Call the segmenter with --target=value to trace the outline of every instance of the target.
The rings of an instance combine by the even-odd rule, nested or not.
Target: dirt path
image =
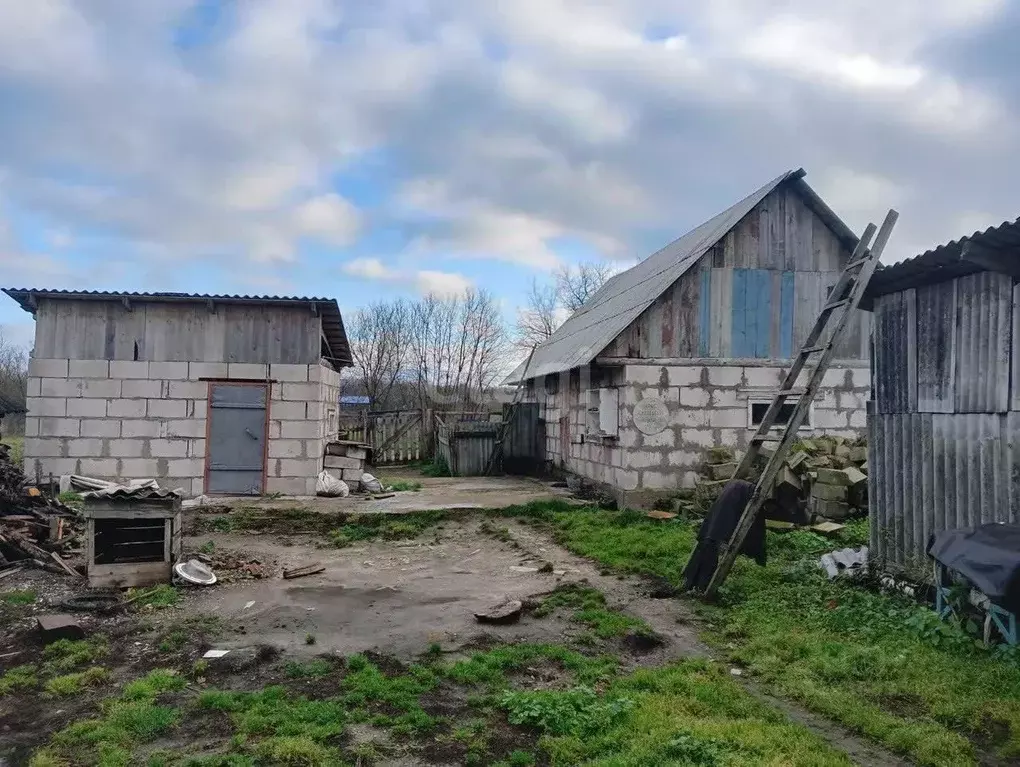
[[[565,550],[544,533],[530,526],[509,519],[507,527],[522,549],[536,558],[553,562],[554,566],[567,568],[605,594],[610,605],[643,619],[668,641],[657,653],[656,661],[665,662],[677,657],[712,657],[716,654],[698,638],[698,626],[692,610],[681,599],[655,599],[648,597],[648,583],[635,576],[600,575],[600,568],[588,560]],[[850,756],[855,763],[868,767],[906,767],[912,763],[858,736],[846,729],[790,701],[775,697],[744,676],[739,681],[754,697],[781,711],[791,720],[804,726]],[[654,659],[650,656],[642,659],[642,666]]]

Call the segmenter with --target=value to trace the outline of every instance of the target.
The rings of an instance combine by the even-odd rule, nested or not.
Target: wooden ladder
[[[808,412],[812,401],[829,367],[836,345],[841,339],[849,320],[858,306],[899,216],[895,210],[889,210],[872,248],[868,249],[876,230],[874,223],[868,225],[842,273],[833,287],[813,327],[760,424],[731,479],[746,477],[759,455],[772,427],[789,397],[799,398],[788,420],[779,443],[759,478],[753,493],[728,542],[721,543],[716,568],[703,596],[712,599],[726,578],[747,535],[768,497],[769,492]],[[794,387],[807,362],[814,355],[820,355],[804,389]]]

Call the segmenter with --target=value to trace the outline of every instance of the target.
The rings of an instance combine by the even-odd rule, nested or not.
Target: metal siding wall
[[[990,272],[980,272],[957,279],[957,314],[956,343],[958,363],[956,369],[956,412],[987,413],[1008,411],[1012,320],[1011,316],[1013,292],[1012,279],[1008,276]]]
[[[781,275],[781,288],[779,318],[779,340],[778,349],[780,358],[790,358],[793,354],[793,329],[795,273],[784,271]]]
[[[1020,520],[1017,461],[1020,448],[1020,417],[1016,414],[957,414],[907,413],[869,416],[869,491],[871,495],[871,542],[878,558],[902,567],[924,565],[927,540],[936,531],[993,522],[1015,522]]]
[[[753,321],[754,353],[755,358],[768,358],[775,355],[770,345],[770,337],[772,308],[771,295],[771,272],[764,269],[756,269],[749,274],[748,291],[749,304],[754,306],[755,316]]]
[[[950,413],[954,411],[955,391],[956,344],[956,281],[947,282],[921,287],[916,290],[917,354],[917,403],[919,412],[933,412]]]
[[[874,377],[876,389],[875,396],[877,412],[882,414],[915,412],[916,408],[917,389],[916,372],[916,326],[914,289],[883,296],[876,300],[874,324],[875,366]]]
[[[730,298],[730,317],[731,339],[730,344],[732,355],[736,357],[753,357],[753,339],[748,338],[746,323],[747,299],[747,269],[732,269],[732,286]]]

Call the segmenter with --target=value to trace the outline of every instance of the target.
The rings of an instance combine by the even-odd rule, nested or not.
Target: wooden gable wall
[[[690,269],[608,345],[599,356],[635,358],[756,358],[787,359],[795,355],[817,318],[824,299],[851,255],[823,220],[807,207],[799,194],[782,186],[764,199]],[[867,359],[870,314],[859,310],[836,354],[839,359]]]

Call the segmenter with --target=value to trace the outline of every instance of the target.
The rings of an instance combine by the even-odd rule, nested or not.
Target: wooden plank
[[[643,356],[662,356],[663,350],[662,334],[663,330],[663,305],[660,295],[652,304],[638,319],[645,329],[644,335],[647,339],[647,353]]]
[[[781,359],[787,359],[792,357],[794,352],[793,335],[795,284],[795,272],[785,271],[780,274],[779,326],[780,332],[777,353]]]
[[[775,268],[782,270],[792,270],[788,263],[785,233],[786,199],[786,191],[779,192],[774,191],[766,198],[769,205],[769,222],[768,235],[771,241],[770,248]]]
[[[114,564],[108,565],[92,565],[88,571],[88,580],[90,588],[120,588],[144,586],[170,582],[172,574],[172,565],[168,562],[152,562],[148,563]]]
[[[679,289],[679,283],[684,279],[682,277],[660,297],[661,307],[661,320],[660,347],[665,355],[676,354],[676,330],[677,316],[674,305],[676,295]]]
[[[803,346],[804,342],[817,320],[821,307],[823,289],[820,274],[816,272],[800,271],[794,273],[793,340],[793,348],[798,349]]]
[[[732,270],[732,287],[729,304],[723,311],[731,317],[731,351],[733,355],[740,357],[753,357],[753,338],[748,337],[748,315],[747,278],[748,270],[739,268]]]
[[[1010,410],[1020,411],[1020,284],[1013,286],[1012,297],[1012,323],[1011,352],[1011,374],[1012,388],[1010,402]],[[1016,518],[1020,518],[1019,513]]]
[[[754,343],[754,357],[759,358],[767,358],[771,356],[770,338],[771,316],[773,304],[771,302],[771,272],[763,269],[749,270],[749,294],[754,293],[753,308],[755,315],[752,322]]]
[[[723,238],[723,255],[721,264],[717,261],[712,264],[713,268],[733,267],[735,264],[735,255],[737,235],[733,228]]]
[[[711,340],[712,308],[714,304],[714,292],[712,282],[713,271],[706,263],[701,270],[699,281],[700,292],[698,334],[698,351],[700,355],[708,357],[711,352]],[[1020,389],[1017,396],[1020,402]]]
[[[759,221],[758,230],[759,234],[758,241],[758,250],[756,266],[763,269],[777,269],[777,264],[772,249],[770,201],[768,197],[757,206]]]

